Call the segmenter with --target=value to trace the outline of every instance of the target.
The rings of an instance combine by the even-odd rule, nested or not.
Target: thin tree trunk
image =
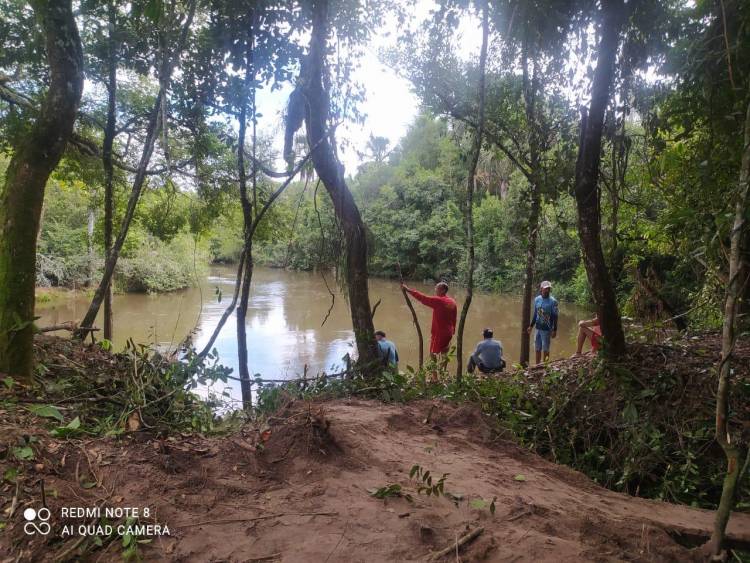
[[[417,333],[419,360],[419,369],[422,370],[424,363],[424,339],[419,320],[410,298],[406,291],[402,286],[401,290],[408,308],[409,308],[414,326]],[[404,280],[399,262],[397,262],[399,277],[401,283],[403,284]]]
[[[374,334],[368,288],[368,251],[365,227],[358,209],[344,179],[342,168],[329,141],[333,134],[327,128],[329,105],[328,94],[324,86],[326,40],[328,32],[328,0],[316,0],[313,4],[313,26],[306,71],[304,92],[307,104],[305,120],[309,145],[317,147],[312,152],[313,163],[316,171],[331,197],[338,220],[342,227],[346,242],[346,282],[360,368],[364,374],[373,374],[380,364]]]
[[[534,178],[530,183],[529,187],[531,191],[530,196],[531,202],[527,226],[528,237],[526,257],[524,285],[522,303],[521,344],[521,349],[519,361],[522,366],[528,366],[530,354],[530,338],[527,328],[531,322],[531,311],[534,286],[534,279],[536,259],[541,200],[536,175],[532,173]]]
[[[109,26],[108,51],[108,82],[107,86],[108,94],[107,120],[104,133],[102,159],[105,176],[104,193],[104,247],[105,263],[109,261],[112,253],[114,198],[113,189],[113,176],[114,172],[112,152],[116,131],[117,51],[115,35],[116,31],[116,7],[113,1],[110,1],[108,6]],[[104,302],[103,337],[108,340],[113,340],[112,297],[112,284],[108,282],[104,295]]]
[[[477,166],[481,150],[484,128],[485,100],[485,73],[488,45],[489,23],[489,13],[488,0],[484,0],[483,4],[482,25],[482,42],[480,54],[479,73],[479,107],[478,124],[476,132],[467,183],[466,220],[467,244],[467,266],[468,272],[466,297],[462,307],[457,330],[456,375],[457,381],[461,380],[464,369],[463,360],[463,339],[465,324],[473,297],[475,258],[473,219],[473,205],[476,174]]]
[[[250,377],[248,365],[248,357],[246,327],[246,317],[249,299],[249,295],[253,271],[252,246],[252,239],[247,237],[245,247],[247,254],[244,264],[244,272],[242,278],[241,291],[239,303],[237,306],[237,333],[239,374],[243,408],[248,409],[252,408],[252,394]]]
[[[94,208],[90,206],[88,210],[87,223],[87,272],[86,287],[90,287],[93,282],[94,274],[94,246],[93,242],[95,222],[95,215]]]
[[[243,246],[243,250],[239,260],[238,269],[236,277],[235,287],[232,300],[225,310],[207,343],[197,356],[204,358],[211,350],[211,348],[230,315],[235,310],[241,290],[245,268],[246,250]],[[275,190],[255,216],[248,237],[251,241],[257,227],[262,220],[265,214],[275,201],[291,183],[293,180],[308,163],[311,157],[311,153],[308,153],[289,174],[281,186]],[[311,149],[311,152],[317,148],[317,145]],[[249,270],[252,271],[252,265]]]
[[[540,80],[537,59],[533,58],[533,76],[529,81],[528,62],[528,36],[524,43],[523,62],[523,92],[528,135],[530,170],[528,178],[530,206],[527,224],[527,242],[524,287],[523,292],[521,319],[521,349],[519,361],[522,366],[528,366],[530,352],[530,337],[527,329],[531,321],[531,312],[537,251],[541,204],[540,165],[541,141],[536,103]]]
[[[727,471],[724,479],[721,498],[716,514],[710,545],[712,555],[717,558],[722,553],[726,527],[738,493],[737,486],[743,470],[742,461],[747,454],[747,444],[743,444],[740,439],[731,440],[728,426],[731,367],[732,356],[736,341],[737,310],[744,285],[741,274],[744,270],[741,250],[749,204],[750,172],[750,103],[748,103],[744,128],[744,141],[739,182],[739,191],[735,207],[735,215],[730,238],[729,277],[726,293],[722,338],[722,353],[718,371],[719,376],[716,398],[716,440],[722,448],[727,459]]]
[[[238,267],[232,301],[228,305],[208,341],[202,350],[197,354],[201,358],[205,358],[211,350],[212,346],[214,345],[215,341],[232,312],[234,311],[237,304],[242,284],[243,275],[245,267],[245,260],[246,252],[244,248],[239,260]]]
[[[243,214],[245,263],[239,303],[237,307],[236,331],[237,335],[239,375],[244,409],[250,409],[252,405],[252,396],[248,363],[248,358],[246,328],[246,319],[253,268],[252,245],[253,218],[254,204],[256,200],[256,178],[255,174],[256,166],[253,164],[253,203],[248,199],[247,180],[245,162],[245,147],[249,90],[255,90],[254,83],[255,71],[253,57],[253,40],[255,31],[254,20],[254,15],[251,11],[250,16],[252,23],[247,47],[245,77],[240,102],[237,163],[239,180],[239,189]],[[253,134],[253,163],[255,162],[255,148],[256,138]],[[255,118],[254,95],[251,115],[254,123]]]
[[[0,370],[27,382],[31,379],[33,368],[33,327],[35,291],[36,243],[46,184],[49,176],[59,162],[72,132],[83,87],[83,63],[81,42],[73,15],[70,1],[39,0],[33,4],[36,15],[45,36],[45,47],[49,69],[49,88],[40,113],[28,135],[16,146],[0,192],[0,226],[2,233],[0,240]]]
[[[139,200],[158,133],[159,118],[162,106],[162,98],[165,96],[170,77],[178,59],[178,55],[184,47],[196,8],[196,0],[190,4],[188,15],[183,27],[177,46],[171,57],[166,61],[162,61],[162,67],[160,71],[160,88],[150,113],[147,128],[147,132],[138,168],[137,168],[126,211],[121,224],[120,229],[109,256],[105,263],[104,273],[87,312],[80,324],[80,328],[88,328],[92,327],[105,296],[109,289],[119,255],[126,237]],[[84,337],[87,332],[79,331],[75,335],[80,338]]]
[[[581,140],[576,169],[575,194],[578,212],[578,228],[587,275],[597,309],[605,344],[604,352],[611,358],[621,357],[625,351],[625,338],[614,288],[603,253],[601,242],[601,224],[598,187],[604,114],[609,101],[609,95],[614,79],[615,62],[625,8],[623,0],[609,0],[603,2],[604,20],[601,33],[597,64],[592,85],[591,101],[589,111],[582,116]]]

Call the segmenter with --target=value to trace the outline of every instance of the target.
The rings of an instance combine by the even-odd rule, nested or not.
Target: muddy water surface
[[[267,378],[291,378],[301,375],[307,365],[309,373],[338,371],[345,353],[353,352],[353,337],[347,304],[343,296],[337,293],[329,318],[322,324],[331,304],[331,297],[319,274],[256,267],[247,318],[247,331],[251,373],[258,373]],[[151,343],[163,349],[173,348],[194,328],[194,342],[199,349],[204,345],[231,297],[236,272],[233,267],[215,267],[201,286],[166,294],[119,294],[114,297],[114,346],[121,350],[128,337],[139,343]],[[473,349],[484,327],[492,327],[504,346],[506,358],[515,363],[520,349],[520,295],[475,294],[467,322],[465,348]],[[371,302],[381,301],[375,316],[375,328],[384,330],[398,347],[402,367],[418,364],[418,350],[412,320],[396,281],[373,278],[370,282]],[[71,293],[50,302],[37,304],[38,325],[43,326],[82,318],[90,299],[82,293]],[[561,303],[558,338],[553,342],[552,359],[573,354],[576,322],[590,314],[573,304]],[[215,343],[222,363],[237,370],[236,322],[232,315]],[[419,303],[415,304],[426,339],[425,350],[429,339],[430,311]],[[432,285],[412,283],[413,288],[432,293]],[[463,300],[463,291],[455,294],[460,309]],[[240,395],[233,387],[232,396]]]

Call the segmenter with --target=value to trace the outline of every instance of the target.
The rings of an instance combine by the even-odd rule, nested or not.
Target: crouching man
[[[478,343],[474,353],[470,356],[467,368],[468,373],[473,373],[475,368],[478,368],[481,373],[486,373],[501,372],[505,367],[506,363],[503,358],[503,350],[501,342],[493,338],[493,330],[487,327],[483,332],[483,340]]]

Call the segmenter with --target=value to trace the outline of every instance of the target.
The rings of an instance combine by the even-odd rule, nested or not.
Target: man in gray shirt
[[[379,354],[384,366],[397,369],[398,365],[399,357],[397,349],[394,343],[386,339],[386,335],[384,331],[378,329],[375,334],[379,350]]]
[[[506,365],[503,359],[503,351],[501,342],[497,340],[493,339],[493,333],[492,329],[486,328],[483,332],[484,339],[478,343],[476,349],[469,359],[467,369],[469,373],[473,373],[475,368],[478,368],[481,373],[489,373],[502,371]]]

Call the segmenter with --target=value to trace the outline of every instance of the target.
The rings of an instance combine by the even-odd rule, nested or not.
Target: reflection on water
[[[303,374],[306,365],[310,374],[339,371],[344,354],[354,353],[350,316],[344,296],[338,293],[328,321],[320,326],[331,304],[331,298],[319,274],[263,268],[255,268],[247,317],[247,330],[250,371],[272,379],[292,378]],[[201,287],[160,295],[124,294],[114,296],[114,346],[122,350],[128,337],[139,343],[150,343],[164,350],[173,349],[195,327],[194,343],[198,349],[204,346],[233,294],[235,268],[217,266]],[[464,346],[468,353],[481,338],[482,328],[491,327],[503,344],[509,364],[517,361],[520,348],[520,298],[514,295],[475,294],[467,321]],[[418,364],[418,351],[414,327],[397,282],[373,278],[370,282],[371,304],[381,300],[375,316],[375,327],[385,331],[398,347],[402,366]],[[38,304],[39,327],[82,318],[89,303],[89,297],[79,293],[48,304]],[[589,315],[584,309],[568,304],[561,304],[558,337],[553,343],[551,355],[553,359],[572,354],[575,349],[576,322]],[[237,371],[236,317],[232,314],[215,343],[221,362]],[[415,302],[416,308],[426,340],[425,351],[429,345],[430,310]],[[431,294],[432,285],[413,283],[413,287]],[[233,382],[231,395],[239,397],[239,383]],[[459,291],[455,296],[460,308],[464,294]],[[223,297],[220,302],[217,297],[217,288]]]

